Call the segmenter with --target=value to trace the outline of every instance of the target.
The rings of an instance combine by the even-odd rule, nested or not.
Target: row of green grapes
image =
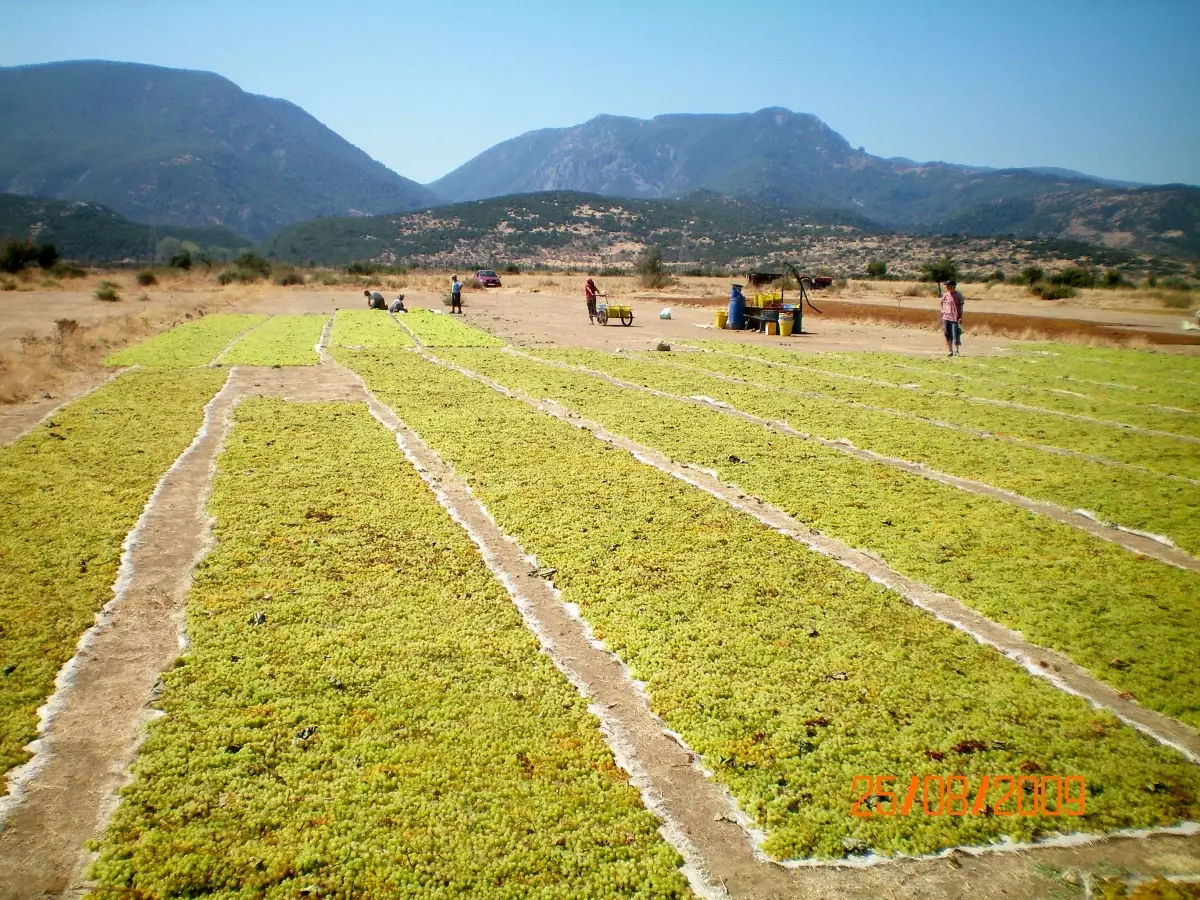
[[[1051,817],[859,817],[852,814],[855,775],[894,774],[901,785],[915,775],[1042,773],[1085,776],[1088,787],[1087,815],[1071,819],[1067,829],[1100,832],[1180,821],[1199,814],[1200,774],[1183,756],[1026,672],[1017,664],[910,605],[904,599],[701,492],[568,425],[411,353],[337,350],[337,357],[364,377],[369,387],[463,475],[500,525],[550,569],[565,601],[576,603],[598,637],[646,684],[653,709],[701,755],[705,765],[767,833],[764,849],[775,857],[841,857],[866,847],[882,853],[922,853],[954,845],[1034,838],[1065,827]],[[666,424],[681,430],[697,411],[680,406]],[[631,418],[644,396],[624,405]]]
[[[221,458],[210,504],[215,520],[215,548],[199,566],[188,602],[188,650],[167,678],[160,705],[165,715],[153,724],[93,869],[102,897],[123,889],[139,896],[336,897],[666,898],[690,895],[677,856],[606,747],[587,705],[545,655],[466,534],[457,527],[363,404],[292,404],[273,399],[250,399],[241,404]]]

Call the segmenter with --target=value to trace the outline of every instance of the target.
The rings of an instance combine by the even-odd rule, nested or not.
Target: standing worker
[[[585,296],[589,318],[589,323],[593,324],[598,316],[597,302],[597,298],[601,293],[598,288],[593,279],[589,277],[585,285]],[[602,295],[607,297],[606,293]]]
[[[957,284],[956,280],[951,279],[946,282],[946,291],[942,294],[940,303],[944,333],[949,356],[961,355],[961,343],[964,302],[963,296],[956,288]]]
[[[369,309],[387,310],[387,305],[386,300],[380,292],[376,291],[364,290],[364,295],[367,299]]]
[[[451,293],[451,315],[456,311],[461,315],[462,311],[461,295],[463,285],[458,279],[457,275],[452,276]]]

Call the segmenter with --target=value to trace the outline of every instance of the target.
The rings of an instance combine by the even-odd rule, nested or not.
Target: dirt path
[[[34,756],[17,778],[24,791],[0,834],[0,898],[31,898],[61,895],[78,882],[86,860],[81,850],[84,841],[96,834],[140,740],[155,682],[179,652],[180,617],[193,566],[206,546],[208,524],[203,509],[214,463],[237,397],[229,382],[207,407],[204,424],[196,440],[164,476],[127,541],[113,598],[81,641],[79,653],[65,666],[49,704],[52,714]]]
[[[204,423],[197,438],[162,479],[126,544],[113,599],[81,641],[81,649],[59,675],[58,688],[48,704],[51,714],[32,761],[14,773],[13,807],[0,834],[0,899],[19,900],[68,895],[79,886],[88,855],[81,850],[86,840],[99,836],[152,714],[149,705],[159,676],[178,656],[184,607],[193,569],[206,549],[210,525],[205,509],[219,451],[230,427],[232,410],[246,395],[269,394],[296,401],[365,400],[359,385],[344,372],[320,370],[316,366],[290,369],[237,368],[207,408]]]

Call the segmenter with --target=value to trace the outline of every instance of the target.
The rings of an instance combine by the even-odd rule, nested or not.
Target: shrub
[[[51,269],[59,260],[59,252],[53,244],[44,244],[36,246],[35,255],[35,260],[40,267],[44,269]]]
[[[692,266],[679,273],[687,277],[726,277],[730,274],[728,270],[714,266]]]
[[[403,267],[388,265],[371,260],[352,262],[345,267],[346,274],[361,276],[373,276],[381,274],[402,275],[407,274],[407,269]]]
[[[1040,267],[1031,265],[1021,269],[1019,274],[1015,280],[1019,283],[1031,286],[1043,280],[1044,276],[1044,270]]]
[[[1157,287],[1158,283],[1157,277],[1154,273],[1150,273],[1146,279],[1146,285],[1151,288]]]
[[[265,259],[251,252],[247,251],[239,255],[234,261],[234,265],[241,270],[254,273],[260,277],[265,278],[270,275],[270,266]]]
[[[1006,273],[1001,269],[997,269],[988,276],[987,281],[995,283],[1003,283],[1006,279]]]
[[[660,248],[654,245],[649,245],[640,254],[634,269],[639,278],[639,283],[641,287],[650,289],[661,288],[671,284],[673,279],[663,266]]]
[[[1161,287],[1177,291],[1191,291],[1195,286],[1182,277],[1177,275],[1172,275],[1163,278],[1159,283]]]
[[[52,269],[59,260],[59,253],[53,244],[37,245],[27,239],[20,241],[14,238],[8,238],[0,248],[0,270],[9,273],[17,273],[27,267],[35,264],[44,269]]]
[[[190,270],[193,263],[192,257],[189,251],[185,250],[169,257],[169,265],[173,268],[177,268],[185,271]]]
[[[85,277],[87,273],[84,269],[77,266],[61,262],[57,262],[49,271],[55,278],[80,278]]]
[[[1070,266],[1050,276],[1049,280],[1052,284],[1077,288],[1091,288],[1095,286],[1096,276],[1094,271],[1077,266]]]
[[[136,279],[138,285],[145,287],[151,286],[157,284],[157,277],[152,271],[142,271],[137,274]]]
[[[97,300],[109,302],[115,302],[121,300],[115,283],[108,281],[102,281],[93,294]]]
[[[1185,292],[1163,293],[1161,300],[1165,307],[1173,309],[1189,309],[1192,304],[1191,298],[1189,294]]]
[[[1030,287],[1030,293],[1044,300],[1057,300],[1070,298],[1077,295],[1077,290],[1070,285],[1039,282]]]
[[[275,279],[275,283],[280,286],[303,285],[305,281],[304,277],[301,273],[294,269],[289,269],[278,275]]]
[[[598,273],[598,277],[623,277],[627,274],[626,270],[618,266],[612,265],[608,265],[600,268]]]
[[[228,285],[232,283],[239,283],[248,284],[257,282],[261,276],[259,272],[243,269],[227,269],[218,274],[217,280],[220,285]]]
[[[887,261],[880,259],[869,261],[866,270],[868,278],[877,279],[881,279],[885,277],[887,272]]]
[[[1110,289],[1115,289],[1125,287],[1131,287],[1132,285],[1125,277],[1123,272],[1118,269],[1109,269],[1104,272],[1102,280],[1103,287]]]
[[[503,270],[504,274],[515,275],[521,274],[521,267],[515,263],[509,263],[504,266]]]

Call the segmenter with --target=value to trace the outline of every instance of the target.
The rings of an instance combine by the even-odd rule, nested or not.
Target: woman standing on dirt
[[[961,346],[962,324],[964,301],[963,295],[956,290],[956,280],[947,280],[946,285],[946,292],[942,294],[940,303],[944,333],[949,356],[961,355]]]

